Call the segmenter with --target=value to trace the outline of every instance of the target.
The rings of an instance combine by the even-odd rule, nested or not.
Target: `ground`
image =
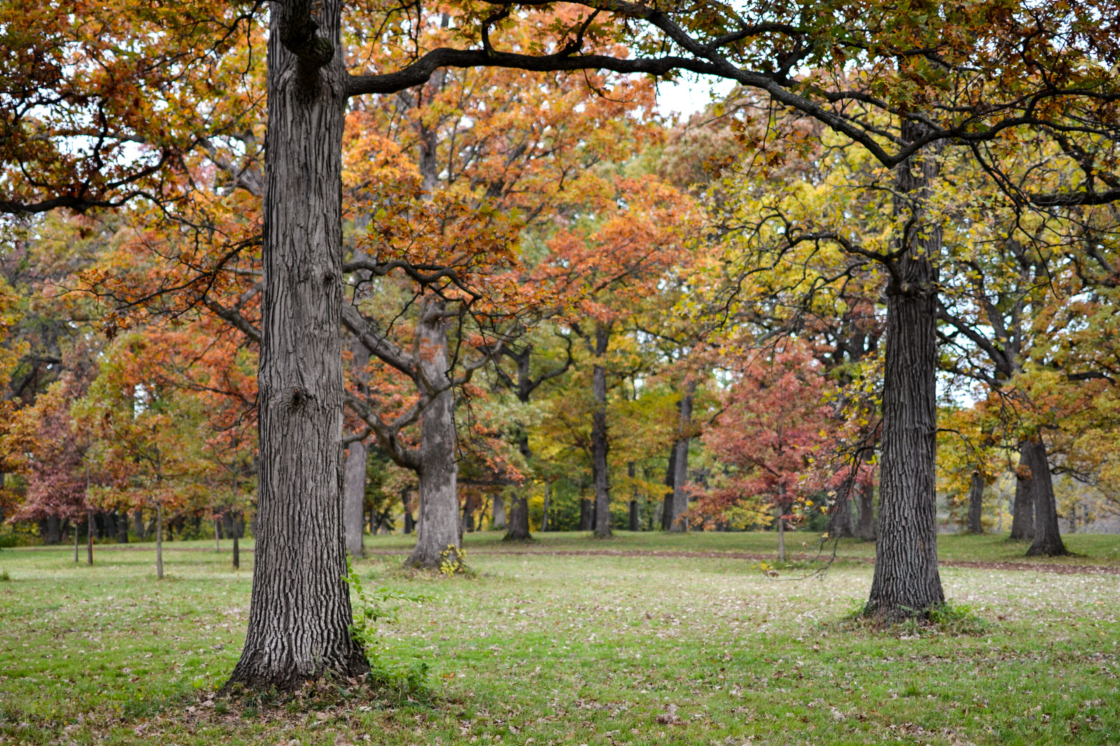
[[[98,548],[95,567],[74,566],[70,549],[0,550],[0,615],[0,743],[353,744],[605,744],[978,743],[1119,743],[1120,732],[1120,537],[1072,535],[1066,543],[1082,556],[1023,566],[1023,546],[998,537],[941,537],[942,577],[950,603],[972,612],[935,629],[908,627],[879,632],[845,619],[866,597],[871,580],[870,545],[844,544],[828,573],[808,578],[801,562],[775,568],[773,534],[626,534],[604,543],[577,534],[549,535],[529,546],[502,544],[493,533],[468,536],[466,557],[476,573],[466,579],[410,574],[399,568],[408,546],[405,537],[366,538],[372,555],[354,565],[367,590],[387,586],[427,600],[401,603],[397,622],[381,625],[382,658],[395,667],[426,661],[434,697],[430,702],[390,702],[355,698],[331,707],[291,703],[281,709],[229,703],[214,694],[237,660],[247,618],[252,554],[245,551],[239,572],[229,566],[228,546],[172,543],[164,557],[169,578],[156,581],[152,549]],[[794,549],[815,552],[803,534],[792,534]]]

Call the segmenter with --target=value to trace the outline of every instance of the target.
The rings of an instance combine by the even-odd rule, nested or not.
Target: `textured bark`
[[[685,489],[688,478],[688,455],[691,437],[693,403],[695,388],[695,382],[689,382],[680,402],[679,410],[678,436],[674,446],[675,452],[673,482],[672,514],[669,523],[669,531],[680,532],[688,530],[687,518],[681,517],[688,509],[688,495]]]
[[[1060,533],[1054,492],[1045,444],[1041,437],[1027,442],[1028,463],[1031,471],[1031,492],[1034,498],[1035,518],[1034,524],[1035,532],[1033,541],[1027,552],[1027,556],[1060,556],[1068,554]]]
[[[971,474],[971,480],[969,498],[968,529],[971,534],[983,534],[982,520],[983,504],[984,480],[983,476],[978,471]]]
[[[855,535],[852,518],[851,502],[850,495],[855,486],[844,484],[837,492],[837,497],[830,516],[829,531],[830,537],[850,538]]]
[[[1033,539],[1035,532],[1035,517],[1034,494],[1032,488],[1032,475],[1030,445],[1030,441],[1025,439],[1020,444],[1019,466],[1016,471],[1016,491],[1013,506],[1013,514],[1010,538],[1014,540],[1028,540]]]
[[[419,484],[419,514],[418,541],[406,564],[414,567],[439,568],[446,553],[454,552],[457,556],[461,551],[461,527],[457,489],[456,437],[454,422],[454,403],[448,372],[446,324],[443,318],[444,302],[434,298],[425,300],[417,330],[420,374],[431,388],[438,391],[424,411],[421,421]]]
[[[286,691],[328,672],[345,678],[369,670],[363,650],[349,635],[352,614],[345,574],[342,491],[343,378],[341,361],[342,253],[341,218],[341,146],[347,90],[345,63],[339,49],[341,0],[317,2],[317,21],[311,21],[308,0],[273,3],[268,50],[266,169],[263,208],[263,286],[259,374],[259,490],[255,556],[249,625],[242,654],[228,682],[254,689],[274,687]]]
[[[610,524],[610,489],[608,469],[609,438],[607,424],[607,392],[605,368],[597,362],[593,368],[592,390],[594,401],[591,438],[594,482],[595,486],[595,515],[594,530],[596,538],[610,538],[612,534]],[[609,329],[601,327],[596,330],[595,346],[594,351],[597,359],[601,358],[606,352],[609,339]]]
[[[117,541],[121,544],[128,544],[128,525],[127,514],[122,510],[116,520],[117,532]]]
[[[901,237],[907,251],[895,262],[887,290],[886,349],[883,400],[882,461],[880,481],[879,533],[873,581],[867,608],[869,614],[887,620],[926,615],[931,607],[945,603],[937,565],[935,448],[936,444],[937,272],[931,258],[940,253],[940,230],[917,219],[911,235]],[[912,159],[898,167],[898,190],[910,198],[910,218],[921,211],[926,189],[936,170],[932,159]],[[904,135],[911,139],[916,133],[904,129]]]
[[[344,525],[346,550],[351,556],[359,557],[364,554],[364,506],[368,449],[362,441],[353,441],[349,445],[344,477]]]
[[[493,495],[491,528],[497,530],[503,529],[507,527],[507,521],[504,498],[500,495]]]

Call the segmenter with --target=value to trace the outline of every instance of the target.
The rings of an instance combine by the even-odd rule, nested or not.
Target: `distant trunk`
[[[493,495],[491,528],[495,530],[503,529],[507,527],[507,520],[504,499],[500,494]]]
[[[677,437],[674,447],[675,451],[673,485],[672,513],[668,529],[673,532],[688,531],[688,519],[682,516],[688,511],[688,495],[685,489],[688,479],[688,459],[691,436],[693,403],[696,384],[690,381],[686,386],[685,392],[682,396],[679,407],[679,419]]]
[[[512,498],[510,520],[507,533],[504,539],[511,541],[528,541],[532,539],[530,531],[528,500],[525,491],[529,486],[518,488],[518,493]],[[530,463],[532,456],[527,431],[521,430],[517,434],[518,449],[526,463]]]
[[[668,531],[672,524],[673,516],[674,484],[676,472],[676,465],[677,450],[675,442],[670,447],[670,454],[664,484],[669,488],[663,497],[661,517],[661,530]]]
[[[146,534],[143,519],[142,509],[137,508],[133,513],[134,532],[137,536],[138,540],[142,540],[146,539]]]
[[[444,301],[431,297],[424,303],[417,331],[421,376],[438,392],[424,410],[421,421],[419,487],[419,503],[420,519],[417,543],[406,564],[415,567],[436,569],[440,567],[444,557],[454,554],[453,562],[461,557],[461,527],[457,489],[456,437],[454,421],[454,402],[448,372],[446,323],[443,318]]]
[[[93,566],[94,562],[93,557],[94,519],[94,515],[91,510],[87,510],[87,566]]]
[[[544,487],[544,500],[541,526],[540,530],[544,532],[549,530],[549,526],[550,494],[550,482],[546,481]]]
[[[128,544],[128,526],[127,513],[121,510],[116,520],[117,532],[117,540],[119,544]]]
[[[878,527],[875,517],[875,483],[869,480],[859,486],[859,524],[856,530],[856,536],[865,541],[875,541],[878,537]]]
[[[836,501],[832,508],[829,524],[829,538],[852,538],[855,534],[852,519],[851,501],[850,497],[853,489],[858,489],[854,482],[850,484],[846,482],[837,489]]]
[[[345,546],[348,554],[354,557],[361,557],[364,553],[364,507],[368,450],[363,441],[353,441],[349,445],[344,474],[344,516]],[[365,350],[364,345],[356,345],[360,349]],[[368,359],[368,350],[365,355]]]
[[[590,500],[581,497],[580,502],[580,508],[579,531],[588,531],[592,530],[594,525],[593,520],[593,504]]]
[[[351,556],[358,557],[364,554],[363,536],[365,493],[369,450],[363,441],[350,442],[344,470],[344,509],[343,516],[346,550]],[[352,346],[352,377],[355,385],[364,391],[367,387],[367,372],[370,361],[370,351],[364,344],[358,343]]]
[[[628,462],[628,475],[632,482],[632,496],[629,504],[628,529],[635,532],[640,530],[640,526],[638,500],[638,492],[637,485],[632,481],[636,479],[636,470],[634,462]]]
[[[73,560],[76,566],[79,562],[79,522],[75,519],[72,524],[73,537],[74,541],[73,550]]]
[[[528,499],[523,495],[517,495],[511,499],[510,519],[507,533],[503,539],[513,541],[528,541],[532,539],[530,531]]]
[[[46,530],[44,538],[44,543],[48,545],[55,545],[61,542],[60,529],[60,518],[56,515],[49,515],[46,520]]]
[[[938,271],[933,261],[941,252],[941,228],[920,220],[937,167],[934,158],[915,156],[897,167],[899,241],[905,253],[896,261],[887,287],[886,350],[884,373],[879,530],[872,586],[867,606],[868,614],[887,620],[927,615],[930,609],[945,602],[938,569],[936,522],[937,340]],[[909,142],[920,136],[919,126],[904,121],[903,136]]]
[[[162,533],[163,526],[162,515],[162,504],[157,502],[156,521],[156,526],[157,578],[161,579],[164,577],[162,551],[162,542],[163,538]]]
[[[232,523],[232,565],[234,569],[240,569],[240,563],[239,540],[243,533],[243,519],[241,514],[236,514]]]
[[[407,535],[411,534],[415,529],[415,521],[410,507],[408,498],[409,494],[409,490],[402,490],[400,495],[404,512],[404,517],[403,521],[404,525],[403,532]]]
[[[1037,440],[1029,441],[1029,465],[1032,473],[1031,490],[1034,496],[1035,512],[1035,537],[1027,552],[1027,556],[1062,556],[1069,553],[1060,535],[1055,498],[1045,444],[1040,435]]]
[[[778,512],[777,527],[779,552],[778,561],[784,563],[786,558],[784,538],[784,523],[783,510],[779,507]]]
[[[610,524],[610,490],[608,470],[608,455],[609,447],[607,423],[607,399],[606,370],[598,361],[593,368],[593,388],[594,406],[591,438],[595,492],[595,520],[594,529],[596,538],[610,538],[612,534]],[[610,330],[601,327],[596,330],[595,351],[597,360],[606,353]]]
[[[347,98],[346,60],[341,52],[341,0],[317,2],[314,22],[300,17],[307,4],[273,3],[267,54],[267,134],[262,221],[263,288],[258,388],[259,474],[255,555],[248,629],[241,655],[228,683],[255,689],[289,690],[329,672],[342,679],[369,671],[366,656],[351,634],[350,590],[345,581],[346,563],[343,522],[343,383],[341,345],[343,290],[341,212],[342,144]],[[282,38],[301,39],[308,33],[319,41],[301,42],[302,60],[283,46]],[[329,44],[334,56],[323,66],[310,50],[327,50]]]
[[[968,520],[969,532],[973,534],[983,534],[982,519],[983,503],[984,479],[979,471],[974,471],[971,477],[969,500],[969,509]]]
[[[1035,532],[1034,518],[1035,514],[1034,493],[1032,489],[1032,474],[1030,441],[1025,439],[1020,444],[1019,465],[1016,471],[1016,491],[1013,506],[1013,514],[1010,538],[1014,540],[1028,540],[1033,539]]]

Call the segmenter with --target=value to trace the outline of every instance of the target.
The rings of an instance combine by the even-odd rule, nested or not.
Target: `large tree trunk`
[[[443,318],[444,302],[431,297],[424,304],[417,330],[420,351],[418,363],[425,382],[438,392],[424,410],[421,421],[419,487],[419,514],[418,541],[406,564],[423,568],[439,568],[445,556],[454,554],[452,561],[458,562],[461,551],[461,526],[457,488],[456,437],[454,421],[454,401],[448,373],[446,324]]]
[[[674,446],[675,451],[673,485],[672,513],[669,523],[669,531],[680,532],[688,530],[687,518],[683,517],[688,508],[688,495],[685,489],[688,478],[688,456],[692,423],[692,412],[695,386],[695,382],[689,382],[680,402],[679,411],[678,437]]]
[[[318,35],[302,14],[310,11],[307,0],[293,0],[287,4],[273,3],[268,50],[266,181],[263,205],[263,285],[259,374],[259,500],[249,625],[242,653],[228,683],[251,688],[289,690],[326,673],[347,677],[369,671],[364,651],[349,635],[352,620],[343,532],[341,309],[342,305],[341,158],[347,79],[344,56],[339,52],[341,0],[317,2]],[[329,42],[334,51],[328,62],[322,62]],[[301,50],[299,59],[282,44]]]
[[[363,441],[350,442],[345,466],[344,485],[344,523],[346,552],[352,556],[358,557],[364,555],[364,521],[365,511],[364,504],[368,450]]]
[[[971,477],[969,500],[968,527],[970,533],[975,534],[983,534],[982,520],[983,504],[984,480],[982,474],[978,471],[974,471]]]
[[[127,513],[121,510],[116,522],[117,528],[117,540],[119,544],[128,544],[128,526]]]
[[[876,548],[876,561],[867,612],[888,621],[916,615],[925,616],[931,608],[945,602],[937,564],[936,505],[936,383],[937,349],[936,322],[938,277],[932,258],[940,253],[941,230],[918,219],[908,235],[899,236],[907,251],[896,263],[887,290],[886,350],[883,404],[882,457],[880,484],[879,536]],[[923,209],[926,189],[937,168],[932,158],[913,158],[898,168],[898,189],[914,201],[905,211],[911,216]],[[917,134],[904,125],[904,137],[912,141]]]
[[[1055,498],[1045,444],[1040,436],[1035,440],[1028,441],[1029,464],[1031,471],[1031,491],[1034,497],[1035,515],[1035,533],[1033,542],[1027,551],[1027,556],[1060,556],[1069,554],[1060,535]]]
[[[137,536],[138,540],[145,540],[146,536],[145,527],[143,521],[143,516],[142,509],[137,508],[133,513],[134,532]]]
[[[1030,441],[1025,439],[1020,442],[1019,466],[1016,470],[1016,491],[1013,506],[1012,526],[1010,532],[1010,538],[1014,540],[1031,540],[1035,534],[1034,515],[1035,511],[1030,459]]]

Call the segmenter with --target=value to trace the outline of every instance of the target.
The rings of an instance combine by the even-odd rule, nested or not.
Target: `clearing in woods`
[[[794,561],[769,578],[753,556],[773,553],[773,534],[623,535],[606,545],[579,534],[551,534],[529,546],[499,544],[492,533],[467,537],[472,578],[409,574],[398,568],[408,546],[405,537],[366,538],[372,555],[354,565],[367,590],[386,586],[426,600],[399,604],[396,622],[379,624],[383,661],[402,669],[422,660],[429,666],[430,701],[358,701],[342,682],[333,698],[276,705],[266,701],[231,703],[213,695],[237,662],[248,610],[252,554],[246,550],[239,572],[229,568],[229,552],[216,553],[204,543],[169,545],[166,581],[155,580],[152,552],[99,547],[95,567],[74,566],[70,549],[0,551],[0,640],[0,743],[52,743],[485,744],[608,744],[965,743],[1118,743],[1120,733],[1120,538],[1070,535],[1067,544],[1082,556],[1030,565],[1021,559],[1023,547],[998,537],[940,537],[946,594],[958,612],[934,629],[910,625],[882,633],[844,620],[869,591],[871,545],[843,544],[839,561],[821,578],[796,580],[805,570]]]

